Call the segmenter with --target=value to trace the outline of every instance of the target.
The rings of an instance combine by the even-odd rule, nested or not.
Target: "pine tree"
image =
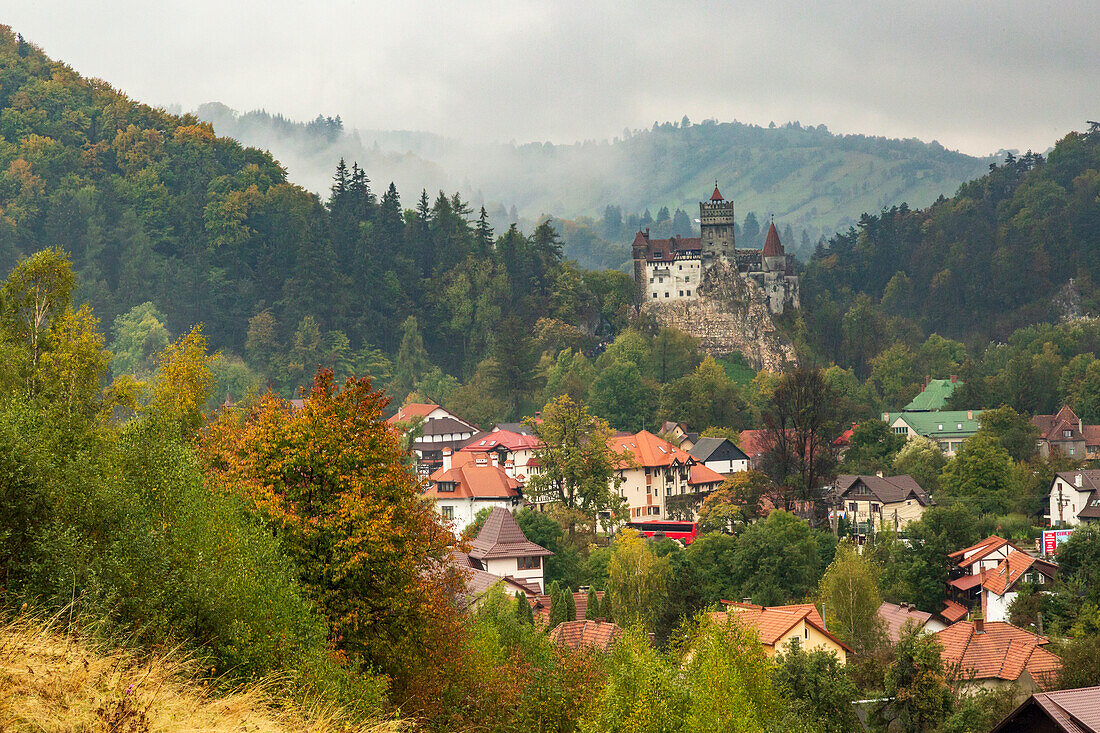
[[[561,588],[558,582],[555,581],[551,583],[549,591],[550,605],[550,610],[548,626],[548,631],[567,620],[567,608],[565,599]]]
[[[532,623],[533,619],[530,605],[525,594],[521,591],[516,591],[515,595],[516,607],[516,616],[520,623],[527,624]]]
[[[566,621],[575,621],[577,613],[575,597],[571,589],[565,588],[562,592],[563,594],[567,611],[566,616]]]
[[[331,188],[331,193],[329,201],[329,207],[332,211],[336,204],[348,190],[349,180],[348,170],[344,158],[341,157],[338,164],[334,178],[334,182]]]
[[[588,620],[598,620],[601,618],[599,598],[594,588],[590,586],[587,593],[585,619]]]
[[[403,396],[411,392],[417,382],[431,367],[431,363],[423,344],[423,340],[415,316],[409,316],[402,325],[403,335],[394,366],[394,381],[392,387],[395,396]]]
[[[605,589],[599,608],[599,618],[610,622],[614,620],[613,613],[612,613],[610,596]]]
[[[478,256],[486,256],[493,250],[493,229],[489,221],[486,209],[483,205],[480,209],[479,217],[475,229],[475,238],[476,252]]]

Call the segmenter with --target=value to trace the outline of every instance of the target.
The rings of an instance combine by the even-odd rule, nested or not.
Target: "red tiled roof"
[[[620,454],[627,452],[633,455],[636,466],[643,467],[669,466],[675,464],[687,465],[694,462],[694,458],[688,453],[668,442],[644,430],[634,435],[615,436],[610,439],[609,444],[613,451]],[[616,468],[623,469],[632,467],[625,461],[618,461]]]
[[[466,463],[446,470],[440,469],[436,471],[429,477],[430,485],[424,492],[425,496],[442,499],[472,498],[477,499],[500,498],[514,498],[519,496],[520,483],[499,467],[487,465],[483,466]],[[439,484],[445,482],[457,484],[454,492],[444,492],[439,490]]]
[[[762,253],[764,257],[783,256],[784,252],[774,221],[772,221],[768,230],[764,247]]]
[[[507,430],[497,430],[492,432],[478,435],[471,442],[461,449],[462,451],[475,452],[486,452],[502,448],[512,451],[540,449],[544,445],[538,437],[531,435],[526,435]]]
[[[639,233],[635,240],[635,244],[643,244],[646,248],[646,259],[650,261],[665,262],[670,262],[674,260],[677,253],[686,253],[689,257],[694,253],[698,253],[702,247],[701,238],[695,237],[683,237],[677,236],[666,239],[651,239],[646,235]],[[637,238],[641,236],[641,243]]]
[[[876,613],[883,621],[886,627],[887,634],[892,641],[896,643],[899,639],[906,623],[913,622],[919,629],[932,617],[931,613],[919,611],[912,606],[902,605],[883,602]]]
[[[1013,550],[1007,556],[995,569],[984,572],[982,587],[998,595],[1002,595],[1016,584],[1032,566],[1039,565],[1038,569],[1049,577],[1053,577],[1056,572],[1056,566],[1051,563],[1039,560],[1027,553]]]
[[[1087,446],[1096,446],[1100,445],[1100,425],[1084,425],[1083,430],[1085,441]]]
[[[587,608],[587,592],[581,591],[573,592],[574,604],[576,611],[576,619],[579,620],[586,618]],[[551,596],[544,594],[540,594],[536,599],[538,607],[537,615],[543,618],[543,620],[548,620],[551,609]],[[596,591],[597,599],[602,602],[604,595],[604,591]]]
[[[965,617],[968,613],[967,608],[956,602],[951,600],[945,600],[945,607],[939,614],[949,622],[954,623]]]
[[[529,557],[550,556],[554,553],[528,540],[520,528],[513,515],[507,510],[498,506],[493,509],[478,535],[471,544],[470,556],[479,560],[496,558]]]
[[[1053,442],[1078,439],[1082,437],[1083,427],[1081,421],[1069,406],[1065,404],[1056,415],[1036,415],[1031,418],[1031,422],[1040,430],[1040,438]],[[1066,429],[1072,433],[1068,439],[1063,433]]]
[[[715,188],[710,200],[713,201],[722,201],[724,200],[716,183]]]
[[[761,456],[767,449],[767,430],[743,430],[740,434],[738,444],[742,451],[751,458],[755,458]]]
[[[694,485],[720,483],[724,481],[726,477],[701,463],[691,465],[688,483]]]
[[[583,620],[562,622],[550,632],[549,638],[551,642],[563,645],[571,649],[577,649],[583,646],[591,647],[604,652],[609,651],[615,640],[622,636],[624,632],[621,627],[613,623],[603,621]]]
[[[396,414],[386,420],[387,423],[392,424],[399,422],[407,422],[413,418],[418,417],[425,417],[435,410],[439,408],[440,405],[420,403],[411,403],[401,407]]]
[[[983,578],[983,574],[973,574],[962,576],[949,581],[949,585],[960,590],[968,590],[982,584]]]
[[[963,675],[973,674],[975,680],[998,679],[1016,682],[1026,670],[1041,689],[1048,689],[1061,667],[1061,659],[1041,647],[1049,640],[1004,622],[986,622],[983,633],[976,633],[974,622],[960,621],[937,633],[936,637],[943,648],[943,659],[946,665],[958,665]]]

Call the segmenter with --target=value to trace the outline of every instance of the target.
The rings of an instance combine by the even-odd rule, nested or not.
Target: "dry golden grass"
[[[348,727],[338,716],[323,711],[276,707],[261,684],[220,695],[207,685],[194,679],[195,662],[171,654],[142,657],[120,651],[104,651],[78,634],[63,633],[53,624],[25,616],[0,622],[0,733],[15,731],[105,731],[123,733],[247,731],[251,733],[295,731],[354,731],[358,733],[388,733],[403,729],[396,721],[364,727]]]

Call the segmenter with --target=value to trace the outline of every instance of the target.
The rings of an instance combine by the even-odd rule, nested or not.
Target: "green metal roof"
[[[923,390],[908,404],[902,410],[906,412],[917,411],[942,411],[948,400],[958,385],[947,379],[936,379],[930,381]]]
[[[976,433],[980,426],[980,420],[981,410],[967,411],[900,412],[886,413],[885,422],[891,426],[900,418],[916,432],[922,436],[931,437],[968,437]]]

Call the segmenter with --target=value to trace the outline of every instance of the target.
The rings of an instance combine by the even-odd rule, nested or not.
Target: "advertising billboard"
[[[1043,531],[1042,544],[1043,555],[1048,556],[1055,555],[1057,551],[1058,546],[1066,541],[1072,533],[1074,529],[1060,529],[1056,530],[1047,530]]]

